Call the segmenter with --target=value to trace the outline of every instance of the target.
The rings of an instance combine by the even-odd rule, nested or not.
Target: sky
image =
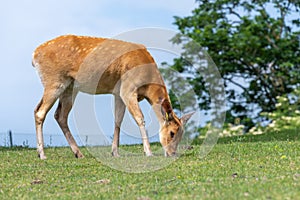
[[[43,88],[37,73],[31,64],[32,53],[36,47],[46,41],[61,35],[67,34],[86,35],[100,37],[113,37],[119,34],[135,29],[147,27],[157,27],[176,31],[176,27],[174,24],[174,16],[188,16],[196,5],[195,0],[128,0],[124,1],[110,0],[45,0],[41,1],[35,0],[11,0],[9,1],[2,1],[0,9],[0,25],[1,29],[0,46],[1,69],[0,78],[0,133],[5,133],[9,130],[19,133],[25,133],[31,135],[35,135],[33,111],[42,96]],[[60,134],[61,132],[53,117],[55,109],[55,105],[50,112],[45,122],[44,131],[47,134]],[[107,111],[103,110],[98,117],[99,121],[103,120],[108,125],[104,126],[104,131],[113,132],[112,122],[113,118],[110,112],[106,115]],[[105,101],[111,104],[110,97],[104,96],[101,102]],[[70,121],[70,130],[74,129],[74,122]],[[102,108],[96,102],[96,108]],[[111,109],[111,105],[106,107]]]

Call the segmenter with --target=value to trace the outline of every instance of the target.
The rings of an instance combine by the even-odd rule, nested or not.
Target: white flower
[[[249,133],[252,133],[256,131],[256,127],[255,126],[253,127],[249,130]]]
[[[274,113],[269,113],[268,116],[271,117],[276,117],[276,114]]]
[[[274,121],[271,121],[273,122],[269,124],[268,127],[272,128],[275,127],[276,123],[275,119]]]
[[[288,116],[283,116],[282,119],[288,121],[288,122],[292,120],[292,117]]]
[[[239,126],[234,126],[229,129],[232,131],[238,131],[244,129],[244,125],[237,125]]]
[[[256,130],[258,131],[253,132],[253,135],[259,135],[264,133],[260,130]]]
[[[282,103],[278,103],[275,105],[277,109],[279,107],[282,106]]]

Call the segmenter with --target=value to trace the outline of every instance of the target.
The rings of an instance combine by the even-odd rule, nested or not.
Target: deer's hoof
[[[145,152],[145,155],[148,157],[153,156],[152,152]]]
[[[117,152],[112,152],[112,156],[115,157],[120,157],[119,153]]]
[[[84,155],[79,151],[75,153],[75,157],[78,158],[84,158]]]
[[[42,154],[38,154],[38,157],[42,160],[44,160],[48,158],[46,156]]]

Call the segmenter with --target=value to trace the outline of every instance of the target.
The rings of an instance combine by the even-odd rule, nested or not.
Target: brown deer
[[[145,47],[141,45],[118,40],[92,37],[69,35],[64,35],[49,41],[39,46],[35,51],[33,55],[33,65],[37,70],[44,88],[44,93],[41,100],[35,109],[34,113],[37,139],[37,148],[38,154],[41,159],[47,159],[44,152],[43,129],[43,123],[47,114],[58,98],[59,100],[58,106],[54,116],[63,132],[73,152],[77,158],[83,157],[69,129],[67,121],[69,113],[71,109],[76,96],[79,91],[91,94],[113,94],[115,98],[115,125],[112,146],[112,156],[119,156],[118,152],[120,128],[126,107],[139,127],[146,156],[151,156],[152,154],[145,127],[144,118],[140,108],[138,102],[145,99],[151,104],[158,119],[160,126],[159,134],[161,143],[165,152],[165,156],[171,156],[176,154],[177,147],[183,135],[183,126],[192,115],[192,113],[185,115],[181,118],[178,118],[173,111],[165,85],[154,60]]]

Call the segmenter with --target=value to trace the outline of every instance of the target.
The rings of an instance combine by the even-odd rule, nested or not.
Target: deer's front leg
[[[150,149],[150,146],[146,130],[145,126],[144,117],[139,106],[137,98],[133,98],[136,96],[132,96],[134,97],[127,101],[124,101],[128,110],[131,114],[139,127],[142,139],[144,150],[145,155],[148,156],[152,156],[152,153]]]
[[[147,156],[151,156],[153,155],[150,149],[150,145],[147,134],[145,127],[145,122],[143,121],[140,126],[140,123],[139,125],[138,123],[141,134],[143,143],[144,151],[145,155]]]

